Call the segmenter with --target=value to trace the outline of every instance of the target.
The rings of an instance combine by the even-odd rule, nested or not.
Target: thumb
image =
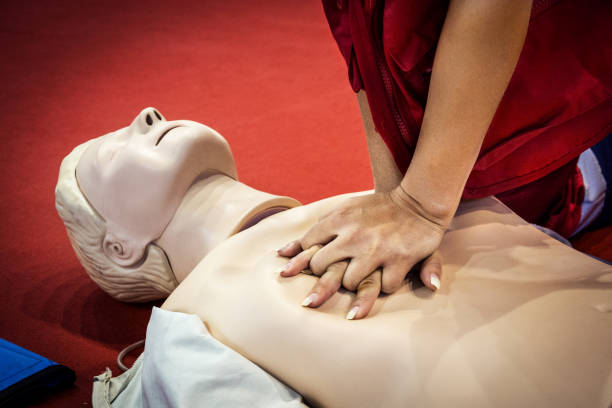
[[[424,285],[433,291],[436,291],[440,288],[442,275],[442,256],[439,251],[436,250],[432,255],[425,259],[422,265],[420,275],[422,281]]]

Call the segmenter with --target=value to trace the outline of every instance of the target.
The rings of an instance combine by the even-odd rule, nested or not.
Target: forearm
[[[524,42],[530,14],[531,0],[453,0],[450,5],[436,52],[426,108],[420,133],[413,159],[401,183],[402,189],[412,196],[428,213],[446,222],[452,217],[458,205],[465,184],[479,153],[482,142],[514,69]]]

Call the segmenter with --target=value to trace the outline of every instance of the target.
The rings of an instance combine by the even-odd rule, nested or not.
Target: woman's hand
[[[349,290],[367,291],[359,286],[362,282],[368,289],[368,302],[358,303],[359,310],[352,308],[347,318],[364,317],[373,305],[372,294],[381,290],[390,294],[400,287],[406,274],[417,262],[430,256],[438,247],[445,229],[456,210],[494,114],[508,84],[522,48],[527,31],[532,0],[505,0],[485,2],[470,2],[454,0],[450,4],[436,50],[424,115],[413,157],[399,187],[389,193],[378,193],[353,199],[323,218],[300,240],[280,250],[278,255],[294,257],[281,271],[281,276],[294,276],[309,265],[313,273],[322,277],[304,304],[310,306],[319,306],[342,285]],[[432,255],[425,263],[421,276],[425,285],[434,290],[439,286],[440,264],[438,255]]]
[[[428,214],[419,204],[399,187],[389,193],[377,193],[351,199],[325,216],[299,240],[291,242],[278,251],[279,255],[293,258],[280,271],[282,277],[294,276],[308,268],[316,275],[322,277],[303,302],[304,306],[319,307],[342,286],[351,291],[357,291],[357,295],[347,316],[349,319],[365,317],[371,309],[381,290],[386,293],[393,293],[401,286],[406,275],[416,263],[425,259],[420,274],[423,283],[432,290],[439,289],[441,273],[441,257],[435,252],[439,245],[446,226],[443,221]]]

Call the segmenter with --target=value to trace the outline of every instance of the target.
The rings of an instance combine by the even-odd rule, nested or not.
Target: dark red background
[[[76,386],[40,403],[46,406],[89,406],[92,377],[108,366],[117,374],[116,355],[123,347],[144,337],[151,305],[125,305],[110,299],[85,275],[71,249],[62,224],[55,211],[53,192],[61,159],[77,144],[128,124],[143,107],[156,106],[168,119],[191,119],[205,123],[223,133],[232,146],[241,180],[259,189],[295,197],[305,203],[334,194],[372,188],[365,138],[355,98],[347,81],[346,68],[327,27],[321,7],[317,1],[222,1],[136,2],[108,1],[1,2],[0,9],[0,184],[1,188],[0,283],[1,293],[0,336],[75,369],[77,376]],[[601,256],[612,259],[610,228],[583,236],[577,243]]]

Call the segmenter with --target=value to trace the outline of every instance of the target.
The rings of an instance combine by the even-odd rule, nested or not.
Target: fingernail
[[[440,287],[440,278],[437,274],[433,273],[430,276],[430,281],[431,285],[435,287],[437,291]]]
[[[291,242],[289,243],[288,243],[281,248],[276,251],[278,252],[288,249],[292,244],[292,242]]]
[[[308,307],[312,302],[316,301],[317,297],[317,295],[313,293],[314,294],[311,294],[307,297],[305,298],[301,304],[301,306],[306,307]]]
[[[353,320],[358,312],[360,307],[356,306],[349,311],[346,317],[347,320]]]
[[[281,274],[285,271],[290,267],[292,262],[291,261],[289,262],[280,268],[278,269],[277,273]]]

